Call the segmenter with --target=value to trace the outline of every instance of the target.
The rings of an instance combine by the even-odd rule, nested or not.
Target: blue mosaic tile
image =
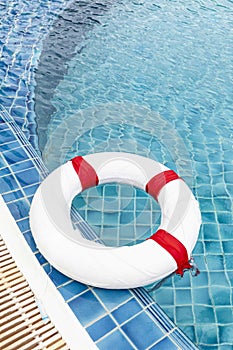
[[[233,231],[233,225],[226,225],[222,224],[220,225],[219,226],[219,227],[222,239],[225,240],[232,239],[233,237],[232,233]]]
[[[221,254],[222,252],[222,248],[220,242],[217,241],[213,242],[215,241],[210,242],[212,241],[206,241],[205,244],[205,248],[206,254]]]
[[[207,346],[216,345],[218,342],[217,337],[218,331],[218,327],[217,325],[205,324],[207,325],[202,324],[204,325],[197,325],[196,328],[197,338],[199,343],[202,344],[209,345]]]
[[[29,217],[27,217],[22,219],[18,221],[17,220],[17,224],[21,232],[23,233],[30,230],[29,219]]]
[[[92,325],[86,328],[87,331],[93,340],[96,341],[98,340],[106,334],[113,330],[113,329],[117,327],[117,326],[109,316],[106,316],[97,321]]]
[[[215,323],[215,319],[214,308],[212,307],[208,307],[200,305],[194,305],[195,311],[196,321],[199,323],[197,324]]]
[[[108,349],[115,350],[123,349],[126,350],[131,350],[135,349],[128,341],[124,335],[123,335],[119,330],[112,333],[106,337],[102,340],[98,342],[97,343],[98,348],[101,350],[110,350]]]
[[[14,163],[20,162],[26,159],[27,159],[27,155],[22,147],[17,149],[12,150],[14,151],[8,151],[4,153],[4,156],[7,162],[11,165],[16,164]],[[9,143],[9,140],[8,141]]]
[[[195,304],[210,305],[211,303],[211,298],[209,293],[209,289],[207,285],[205,287],[201,288],[194,288],[193,291],[193,299]]]
[[[12,164],[11,168],[13,172],[19,172],[23,170],[28,170],[26,169],[34,168],[34,164],[33,164],[32,160],[25,158],[27,159],[25,159],[21,162],[13,164]],[[34,179],[33,178],[30,184],[32,183]],[[38,177],[38,173],[37,171],[37,175]]]
[[[18,141],[13,141],[11,142],[6,143],[2,145],[1,144],[1,148],[3,152],[9,150],[10,150],[20,147],[20,145]],[[1,134],[0,137],[1,139]]]
[[[138,350],[143,350],[152,345],[164,336],[164,333],[157,327],[153,321],[147,314],[143,313],[142,313],[137,316],[123,325],[122,324],[122,329],[125,333],[133,342]],[[143,327],[146,327],[146,337],[145,334],[145,328]],[[141,327],[139,326],[140,324],[145,326]],[[135,329],[137,329],[136,333]]]
[[[44,269],[49,276],[50,278],[57,287],[69,281],[71,279],[67,276],[66,276],[57,270],[49,264],[44,266]]]
[[[2,195],[4,199],[5,202],[7,203],[16,199],[22,198],[24,195],[22,191],[20,190],[15,190],[17,191],[13,191],[6,194]]]
[[[31,169],[21,171],[16,173],[15,176],[19,182],[22,187],[30,185],[33,182],[31,181],[37,182],[41,181],[40,180],[39,174],[35,168],[29,168]]]
[[[228,324],[232,324],[233,320],[233,312],[232,308],[228,308],[230,307],[224,305],[224,306],[216,308],[216,316],[218,324],[223,324],[221,325]]]
[[[181,324],[191,324],[193,321],[193,315],[192,306],[190,305],[183,305],[181,306],[176,306],[176,320]]]
[[[192,303],[192,297],[191,290],[189,289],[185,289],[181,290],[177,290],[176,293],[176,304],[179,305],[183,305],[187,304],[191,305]]]
[[[150,348],[150,350],[178,350],[178,349],[177,345],[174,344],[169,337],[164,338],[162,341],[161,341],[155,345]]]
[[[169,304],[174,303],[174,289],[172,288],[164,288],[164,290],[158,290],[156,294],[156,302],[160,305],[171,305]]]
[[[11,173],[10,168],[6,167],[1,169],[0,168],[0,172],[1,176],[10,175]],[[1,159],[0,161],[1,163]]]
[[[97,289],[96,287],[95,292],[104,304],[106,308],[110,311],[117,307],[122,303],[123,303],[129,299],[132,298],[132,294],[127,290],[110,290],[98,288]]]
[[[41,266],[42,265],[47,263],[47,261],[40,252],[39,252],[35,254],[35,256],[39,262]]]
[[[29,211],[29,202],[24,199],[20,199],[14,202],[10,202],[8,205],[9,210],[10,208],[11,213],[16,221],[22,218],[23,217],[27,216]]]
[[[208,255],[207,257],[206,255],[206,260],[208,265],[211,266],[211,270],[213,271],[218,270],[222,270],[223,272],[224,268],[224,263],[223,256],[221,255]]]
[[[83,326],[87,326],[88,324],[92,322],[99,317],[100,317],[106,314],[106,311],[95,296],[93,294],[91,291],[87,291],[76,298],[72,300],[68,303],[74,313],[82,324]]]
[[[226,287],[220,286],[222,287],[216,286],[210,286],[213,303],[216,306],[221,306],[228,305],[230,308],[231,303],[231,299],[232,297],[231,293],[232,293],[230,289]]]
[[[132,299],[130,300],[112,312],[113,317],[114,317],[119,324],[123,323],[124,322],[135,315],[141,311],[142,311],[142,307],[140,305],[135,299]]]
[[[69,282],[71,283],[66,284],[63,286],[59,287],[59,290],[62,295],[66,301],[74,297],[88,289],[89,288],[85,285],[81,283],[74,281]]]
[[[24,189],[23,189],[26,195],[26,196],[30,196],[35,194],[35,192],[39,186],[39,182],[38,184],[32,185],[33,186],[24,187]]]
[[[209,271],[210,281],[211,285],[214,286],[219,286],[219,285],[224,287],[228,286],[229,282],[228,284],[227,276],[223,272],[211,271],[210,273]],[[225,258],[226,260],[226,257]]]
[[[2,194],[12,191],[18,188],[18,185],[15,179],[12,175],[8,175],[10,176],[5,176],[0,178],[0,189]]]
[[[227,269],[232,270],[233,268],[233,261],[232,263],[233,254],[230,254],[225,256],[225,261]]]
[[[26,232],[25,231],[24,236],[26,241],[30,247],[33,253],[35,253],[37,250],[38,252],[38,250],[33,237],[30,231]]]

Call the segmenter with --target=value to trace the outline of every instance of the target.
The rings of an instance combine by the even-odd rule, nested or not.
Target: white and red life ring
[[[63,273],[76,280],[93,286],[112,289],[133,288],[150,284],[165,277],[175,271],[182,275],[184,270],[190,268],[189,259],[198,237],[201,220],[199,206],[191,191],[185,183],[176,173],[165,166],[153,160],[134,154],[111,152],[86,155],[85,157],[77,156],[52,172],[40,185],[33,199],[30,212],[30,223],[33,236],[40,251],[53,266]],[[161,208],[162,219],[158,231],[142,243],[132,246],[110,247],[85,239],[79,230],[73,228],[70,216],[70,210],[72,199],[83,190],[90,187],[111,182],[115,182],[133,185],[146,191],[157,200]]]

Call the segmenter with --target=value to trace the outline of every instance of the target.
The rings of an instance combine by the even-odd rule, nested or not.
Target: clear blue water
[[[53,112],[49,116],[41,110],[38,119],[38,126],[43,125],[39,138],[43,138],[41,151],[46,164],[51,170],[74,155],[103,151],[125,151],[140,154],[162,162],[178,172],[188,183],[200,203],[203,223],[194,253],[195,259],[202,273],[196,279],[187,274],[183,279],[176,277],[169,280],[158,290],[152,293],[153,297],[181,329],[202,349],[220,349],[229,350],[233,348],[233,303],[232,298],[233,276],[233,231],[232,208],[233,182],[233,104],[233,2],[229,0],[177,1],[118,1],[108,7],[107,11],[98,13],[98,20],[75,47],[75,52],[66,64],[66,70],[54,89],[53,96],[49,99]],[[80,212],[107,244],[119,245],[142,239],[157,227],[159,220],[159,209],[153,201],[134,188],[117,185],[110,185],[87,191],[75,200]],[[46,125],[47,133],[45,138],[43,126]]]

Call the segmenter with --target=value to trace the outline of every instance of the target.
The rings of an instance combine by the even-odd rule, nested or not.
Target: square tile
[[[132,294],[127,290],[110,290],[98,288],[95,288],[94,290],[95,292],[104,304],[109,311],[110,311],[119,306],[119,305],[132,298]]]
[[[152,319],[145,313],[142,313],[137,316],[122,326],[122,329],[125,333],[133,342],[138,350],[144,350],[148,347],[152,345],[164,336],[164,334],[158,325],[156,325]]]
[[[97,341],[98,340],[106,334],[113,330],[113,329],[117,327],[116,322],[115,324],[111,317],[107,316],[105,316],[90,326],[86,328],[87,331],[93,340],[93,341]]]
[[[59,292],[61,293],[65,300],[66,301],[74,297],[88,289],[89,288],[85,285],[76,281],[71,281],[70,283],[66,284],[65,285],[58,288]]]
[[[157,343],[149,349],[152,350],[179,350],[180,348],[176,345],[175,344],[169,337],[165,337],[164,339]]]
[[[105,315],[106,311],[91,291],[87,291],[69,302],[68,303],[71,308],[83,326],[86,326],[100,317]]]
[[[112,333],[96,344],[99,350],[135,350],[135,348],[130,344],[126,338],[123,333],[118,330]]]
[[[132,317],[139,312],[142,311],[142,307],[141,306],[135,299],[132,299],[130,300],[112,312],[113,317],[114,317],[119,324],[123,323],[124,322],[128,319]]]

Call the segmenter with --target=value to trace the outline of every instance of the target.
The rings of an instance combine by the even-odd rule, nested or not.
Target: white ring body
[[[70,208],[73,197],[83,190],[77,174],[73,168],[72,162],[68,161],[50,174],[42,183],[37,190],[33,199],[30,211],[30,225],[34,238],[39,250],[50,263],[57,269],[68,276],[83,283],[103,288],[114,289],[134,288],[152,283],[165,277],[177,269],[177,264],[170,254],[158,244],[150,239],[134,246],[108,247],[84,239],[80,231],[73,228],[70,217]],[[167,231],[183,243],[187,250],[189,258],[197,240],[201,221],[199,206],[191,191],[183,180],[177,179],[166,184],[161,190],[158,197],[162,215],[161,223],[159,228]],[[154,176],[169,169],[156,161],[137,155],[125,153],[108,152],[87,155],[83,157],[95,170],[99,179],[99,184],[114,182],[129,184],[133,185],[144,190],[147,183]]]

